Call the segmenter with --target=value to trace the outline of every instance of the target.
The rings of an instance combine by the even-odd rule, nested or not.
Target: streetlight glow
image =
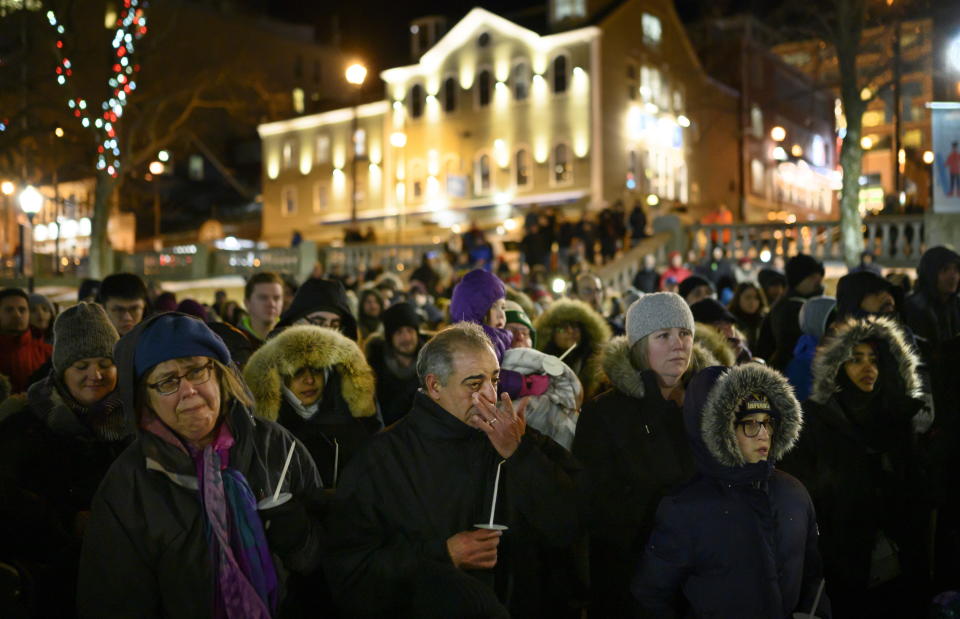
[[[13,194],[15,190],[15,186],[13,182],[9,181],[3,181],[0,185],[0,190],[3,194],[8,196]]]
[[[865,136],[860,140],[861,147],[865,150],[870,150],[873,146],[873,141],[871,137]]]
[[[61,127],[57,126],[54,132],[56,136],[56,137],[61,138],[64,136],[64,131]]]
[[[922,159],[925,164],[930,165],[934,162],[935,157],[933,151],[928,150],[923,153]]]
[[[170,158],[170,153],[166,150],[163,150],[159,151],[158,156],[159,161],[164,162],[168,162]]]
[[[781,126],[775,126],[770,130],[770,135],[773,140],[777,142],[782,142],[786,137],[786,130]]]
[[[361,86],[364,82],[366,77],[367,71],[366,67],[359,63],[355,63],[346,68],[345,76],[348,83],[358,86]]]
[[[151,174],[160,175],[164,173],[164,167],[165,167],[163,163],[159,161],[154,161],[150,163],[148,168]]]
[[[43,203],[43,195],[34,187],[29,185],[22,190],[18,199],[20,206],[24,213],[31,217],[41,210]]]

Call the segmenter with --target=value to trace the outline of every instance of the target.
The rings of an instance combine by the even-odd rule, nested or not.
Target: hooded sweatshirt
[[[796,611],[811,612],[821,580],[815,515],[809,495],[797,479],[774,469],[774,463],[793,446],[802,425],[801,409],[784,377],[756,363],[733,368],[711,367],[698,373],[689,384],[684,405],[684,422],[697,470],[695,480],[663,500],[657,512],[656,523],[631,589],[645,611],[659,618],[684,616],[676,602],[681,592],[694,616],[736,617],[740,619],[787,619]],[[759,393],[768,397],[776,424],[767,461],[746,464],[738,446],[734,423],[744,399]],[[825,594],[817,603],[816,616],[823,618],[831,616]]]
[[[284,312],[279,321],[272,331],[269,337],[273,337],[302,318],[316,311],[327,311],[339,315],[341,323],[340,332],[347,337],[358,342],[358,331],[357,322],[351,310],[343,283],[339,281],[319,278],[310,278],[299,287],[290,307]]]
[[[917,268],[918,276],[916,291],[906,301],[904,311],[905,320],[915,334],[928,340],[937,345],[954,337],[960,332],[960,302],[956,293],[950,295],[945,299],[941,298],[937,285],[938,273],[945,267],[952,263],[960,265],[960,255],[946,247],[938,246],[925,251]]]

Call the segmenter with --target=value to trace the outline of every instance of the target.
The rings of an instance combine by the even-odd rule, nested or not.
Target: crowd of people
[[[567,287],[548,285],[535,259],[525,279],[467,247],[467,269],[428,253],[407,280],[378,269],[319,271],[302,283],[283,273],[257,272],[248,277],[239,301],[218,289],[211,304],[177,296],[128,272],[85,281],[66,308],[14,287],[0,293],[0,617],[497,617],[603,618],[666,617],[785,618],[946,617],[960,611],[960,503],[956,497],[960,403],[960,255],[945,247],[927,249],[916,269],[916,282],[883,271],[868,258],[837,281],[835,296],[824,296],[824,264],[802,253],[777,266],[730,260],[719,245],[706,256],[645,257],[629,289],[612,291],[588,268],[574,270]]]

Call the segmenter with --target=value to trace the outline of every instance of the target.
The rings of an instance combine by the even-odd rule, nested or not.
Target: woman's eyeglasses
[[[182,379],[186,379],[192,385],[197,386],[205,383],[210,380],[213,373],[214,365],[212,361],[202,366],[193,368],[181,375],[174,375],[152,384],[146,385],[155,390],[161,395],[170,395],[179,391]]]

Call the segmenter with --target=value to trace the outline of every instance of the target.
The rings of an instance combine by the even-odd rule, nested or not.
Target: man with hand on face
[[[410,413],[399,423],[378,435],[345,469],[328,525],[329,542],[325,570],[338,604],[347,614],[368,617],[558,617],[566,601],[556,581],[557,574],[541,561],[545,548],[561,548],[574,540],[580,527],[574,482],[579,465],[557,444],[525,426],[524,403],[514,404],[506,394],[498,403],[497,391],[500,369],[492,345],[478,324],[458,323],[438,333],[418,354],[417,371],[421,384]],[[502,531],[476,527],[491,520],[508,528]],[[495,505],[492,500],[495,484],[499,491]]]

